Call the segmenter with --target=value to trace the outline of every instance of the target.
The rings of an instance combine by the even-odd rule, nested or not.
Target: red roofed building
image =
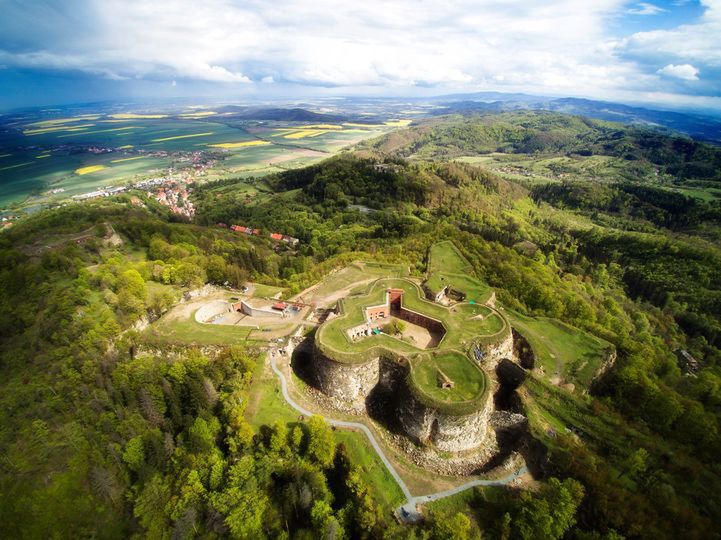
[[[282,311],[286,309],[287,308],[287,304],[284,302],[277,302],[272,305],[272,308],[277,310]]]
[[[278,241],[282,240],[283,236],[282,234],[275,233],[271,233],[270,235],[271,239]]]
[[[259,229],[253,229],[252,234],[258,236],[262,235],[261,234],[261,230]]]

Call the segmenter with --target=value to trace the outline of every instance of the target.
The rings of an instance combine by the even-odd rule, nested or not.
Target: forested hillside
[[[721,149],[686,137],[664,134],[652,129],[625,126],[621,124],[549,112],[524,112],[481,115],[464,119],[427,121],[411,132],[395,133],[364,145],[384,152],[406,157],[412,156],[423,159],[449,159],[461,156],[485,154],[493,152],[524,154],[574,154],[582,156],[600,155],[618,157],[630,162],[647,163],[682,181],[687,180],[721,182]]]
[[[679,183],[721,181],[721,153],[714,147],[611,124],[552,114],[511,114],[415,127],[308,168],[271,175],[260,181],[271,195],[250,204],[241,192],[246,180],[229,180],[197,186],[195,223],[175,222],[154,206],[135,207],[127,196],[39,212],[0,235],[0,455],[0,536],[23,538],[54,537],[412,538],[715,538],[721,514],[721,341],[721,259],[718,200],[691,199],[652,181],[565,179],[521,182],[478,165],[440,159],[502,151],[540,159],[560,154],[611,155],[656,167]],[[479,489],[433,510],[424,524],[398,525],[335,432],[320,419],[253,422],[247,409],[264,362],[256,344],[196,348],[157,343],[141,327],[180,301],[184,293],[209,283],[241,286],[248,279],[298,292],[334,269],[360,258],[403,264],[417,278],[426,271],[428,247],[440,240],[452,240],[470,262],[474,273],[496,290],[499,303],[520,316],[549,316],[609,341],[619,353],[615,365],[586,392],[572,392],[532,376],[519,394],[542,471],[535,490]],[[240,224],[299,238],[297,250],[228,230],[217,223]],[[680,350],[698,360],[698,369],[688,370]]]

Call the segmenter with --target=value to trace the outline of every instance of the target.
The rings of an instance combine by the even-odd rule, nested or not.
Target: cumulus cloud
[[[683,64],[679,65],[669,64],[658,70],[657,73],[668,76],[690,81],[698,80],[699,70],[690,64]]]
[[[193,80],[220,83],[287,83],[326,87],[429,87],[471,89],[489,88],[609,97],[625,92],[659,91],[675,92],[673,77],[658,66],[696,66],[708,77],[707,63],[721,58],[717,15],[721,0],[705,0],[706,13],[700,24],[663,31],[638,33],[625,38],[609,37],[609,23],[628,11],[627,0],[596,0],[582,3],[575,0],[413,0],[315,1],[167,0],[155,3],[148,0],[4,0],[0,29],[0,64],[23,68],[83,72],[114,80]],[[663,8],[642,1],[629,10],[638,15],[658,14]]]

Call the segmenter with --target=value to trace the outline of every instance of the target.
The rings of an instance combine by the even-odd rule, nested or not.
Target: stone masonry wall
[[[406,433],[414,439],[423,444],[431,444],[443,451],[459,452],[481,446],[486,440],[488,424],[493,407],[492,394],[489,392],[482,406],[478,411],[465,415],[448,415],[420,403],[407,388],[404,389],[399,411],[399,419]]]
[[[364,401],[367,396],[379,381],[379,359],[375,358],[363,364],[353,364],[337,362],[325,356],[317,347],[313,347],[314,375],[318,388],[327,395],[345,400],[359,403]]]
[[[407,378],[402,374],[407,373],[407,366],[396,365],[392,370],[388,360],[376,358],[362,364],[353,364],[337,362],[327,357],[313,344],[313,369],[317,388],[327,395],[341,400],[357,411],[366,410],[366,398],[378,384],[394,388],[398,393],[398,406],[397,415],[404,432],[411,438],[423,444],[430,444],[443,451],[458,452],[482,446],[487,439],[489,419],[493,409],[492,391],[488,393],[480,409],[467,415],[450,415],[425,405],[416,399],[408,387]],[[489,350],[483,362],[493,362],[494,368],[499,359],[512,354],[512,339],[509,333],[508,343],[504,342]]]

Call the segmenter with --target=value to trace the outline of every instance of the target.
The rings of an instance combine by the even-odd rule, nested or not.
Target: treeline
[[[531,196],[537,203],[543,201],[558,207],[591,211],[608,212],[636,219],[647,220],[659,226],[675,230],[697,227],[706,221],[721,224],[721,202],[709,202],[661,188],[631,183],[620,183],[611,185],[592,182],[572,181],[565,181],[561,183],[549,183],[534,186],[531,190]]]

